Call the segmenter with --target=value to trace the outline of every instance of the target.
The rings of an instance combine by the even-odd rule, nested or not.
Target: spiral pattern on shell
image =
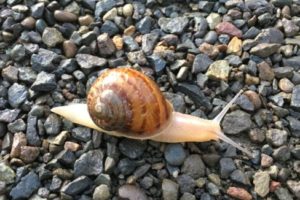
[[[114,69],[110,69],[102,73],[93,84],[89,92],[87,99],[88,109],[91,117],[95,124],[101,128],[108,131],[115,131],[124,136],[129,136],[138,138],[149,137],[159,134],[160,130],[169,124],[170,119],[173,109],[171,105],[164,97],[156,83],[142,73],[130,68],[118,68]]]

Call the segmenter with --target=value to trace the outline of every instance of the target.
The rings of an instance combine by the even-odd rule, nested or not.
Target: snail
[[[65,106],[53,107],[51,111],[75,123],[115,136],[121,136],[129,138],[142,140],[149,139],[156,141],[169,143],[192,142],[201,142],[220,139],[230,144],[250,156],[250,152],[232,140],[223,133],[220,126],[220,122],[226,113],[242,92],[242,90],[232,99],[214,119],[210,120],[186,114],[175,112],[170,102],[166,100],[156,83],[146,75],[136,70],[129,68],[117,68],[104,71],[93,83],[87,96],[87,104],[73,104]]]

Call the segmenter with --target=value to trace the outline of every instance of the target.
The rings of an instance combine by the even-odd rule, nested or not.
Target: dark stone
[[[103,14],[104,16],[104,13],[108,11],[117,5],[118,1],[116,0],[105,0],[97,2],[95,9],[95,14],[94,12],[95,17],[99,19]],[[94,3],[93,2],[92,5],[90,5],[91,3],[90,3],[86,5],[92,6],[93,6]]]
[[[189,21],[187,17],[183,17],[167,18],[163,18],[163,17],[158,20],[158,23],[162,30],[166,32],[167,33],[177,34],[181,34],[185,29],[187,26]]]
[[[113,42],[110,38],[108,34],[106,33],[103,34],[99,35],[97,38],[97,42],[99,50],[100,55],[105,57],[108,56],[112,55],[114,52],[115,54],[116,48]]]
[[[29,199],[29,198],[34,192],[38,190],[38,189],[41,185],[38,175],[31,171],[27,175],[23,177],[19,183],[14,187],[12,189],[9,193],[13,200],[14,199]]]
[[[90,128],[82,127],[75,127],[77,128],[73,128],[72,131],[72,137],[73,137],[78,140],[85,142],[89,142],[87,141],[91,140],[91,130]]]
[[[194,191],[196,184],[194,179],[188,175],[184,174],[182,175],[180,175],[177,179],[178,185],[179,183],[180,192],[183,193],[187,192],[190,193],[194,193]]]
[[[249,114],[239,110],[238,110],[236,111],[235,111],[226,115],[223,120],[222,125],[224,132],[230,134],[237,134],[250,129],[252,124],[251,119]]]
[[[142,49],[146,55],[151,55],[155,46],[155,45],[159,39],[159,35],[155,33],[148,33],[150,34],[146,34],[142,36]]]
[[[61,122],[60,118],[56,115],[52,114],[50,114],[47,118],[44,124],[45,130],[48,135],[57,135],[60,131],[61,126]]]
[[[60,59],[60,57],[55,53],[51,51],[41,48],[40,47],[38,54],[33,54],[31,57],[31,61],[32,69],[38,72],[44,71],[49,72],[53,71],[56,67],[55,68],[55,63],[58,63]]]
[[[103,33],[107,33],[110,36],[116,35],[119,31],[119,29],[115,23],[111,21],[107,20],[108,21],[105,21],[103,25],[102,25],[100,30],[102,34]]]
[[[205,175],[205,171],[206,169],[204,164],[200,156],[196,154],[191,154],[193,155],[188,156],[185,160],[181,170],[183,173],[188,175],[195,179],[200,178],[198,177],[202,177]]]
[[[32,84],[36,79],[37,75],[35,71],[30,67],[23,67],[18,69],[19,71],[18,76],[19,74],[19,80],[29,84]]]
[[[155,21],[154,20],[154,19],[149,16],[146,16],[138,22],[136,23],[136,27],[137,31],[138,31],[142,34],[150,33],[150,32]]]
[[[192,68],[192,73],[195,73],[196,74],[200,72],[206,72],[207,68],[208,70],[209,65],[213,63],[213,61],[205,54],[199,54],[195,57]]]
[[[254,39],[261,31],[257,28],[253,26],[254,27],[249,28],[247,32],[243,35],[243,39]]]
[[[237,183],[238,183],[245,185],[250,185],[250,181],[248,176],[245,173],[240,170],[236,170],[232,172],[230,176],[231,180],[232,180]]]
[[[41,144],[41,141],[39,136],[37,132],[36,125],[37,127],[37,117],[29,115],[27,119],[27,124],[26,137],[29,145],[38,146]]]
[[[83,69],[89,70],[94,68],[97,67],[103,67],[107,62],[107,60],[106,59],[97,57],[92,55],[86,54],[77,54],[76,56],[76,60],[80,67]]]
[[[18,116],[20,112],[20,110],[18,109],[3,109],[5,110],[0,110],[0,122],[10,123],[14,121]]]
[[[170,144],[165,148],[164,155],[164,156],[168,164],[169,163],[171,165],[177,166],[181,165],[184,161],[186,157],[186,154],[184,149],[181,144]]]
[[[139,50],[139,46],[135,40],[130,36],[124,36],[123,39],[125,47],[129,50],[127,51],[134,51]]]
[[[31,7],[31,16],[37,19],[42,17],[43,13],[44,13],[44,9],[45,7],[43,2],[39,2],[41,3],[37,3],[32,6]]]
[[[134,171],[137,166],[136,162],[131,160],[127,158],[125,158],[120,160],[117,167],[121,174],[125,175],[125,176],[130,174]]]
[[[56,84],[55,75],[43,71],[38,74],[36,79],[34,83],[33,83],[31,88],[33,91],[42,92],[48,92],[56,89],[57,85]]]
[[[18,108],[27,98],[28,94],[27,88],[24,86],[17,83],[14,83],[8,90],[8,101],[10,105],[14,108]]]
[[[160,75],[164,72],[167,62],[162,58],[158,55],[154,54],[150,56],[149,55],[148,60],[150,64],[153,68],[156,74]]]
[[[68,195],[74,196],[78,194],[79,194],[84,191],[92,185],[92,181],[86,176],[80,176],[71,182],[66,185],[62,187],[61,192],[62,192]]]
[[[64,150],[60,152],[56,157],[57,160],[63,165],[70,167],[72,167],[74,163],[76,160],[75,154],[72,152],[68,150]]]
[[[235,165],[232,159],[230,158],[222,158],[220,161],[220,172],[221,178],[227,179],[232,172],[236,169]]]
[[[103,159],[104,155],[102,151],[100,150],[92,150],[88,152],[81,155],[79,159],[77,159],[74,165],[74,170],[75,176],[90,175],[98,175],[102,172],[103,168]]]
[[[289,147],[288,147],[285,145],[280,147],[276,149],[275,149],[272,155],[273,158],[278,161],[285,162],[290,159],[291,155],[291,151],[290,151]]]
[[[146,144],[145,142],[129,139],[123,139],[119,144],[119,148],[121,153],[126,156],[132,159],[135,159],[143,155],[144,152],[146,148]]]
[[[266,29],[262,29],[261,33],[257,35],[257,37],[255,39],[256,42],[261,43],[277,43],[282,44],[284,41],[284,36],[282,32],[276,28],[270,28]]]
[[[299,70],[300,68],[300,56],[295,56],[285,59],[283,59],[283,63],[284,67],[293,67],[295,71],[296,70]]]

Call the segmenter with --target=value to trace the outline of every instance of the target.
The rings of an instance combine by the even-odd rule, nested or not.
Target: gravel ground
[[[176,1],[150,0],[133,1],[129,0],[59,0],[55,1],[21,0],[0,0],[0,150],[0,199],[28,199],[32,200],[55,199],[101,200],[127,198],[131,200],[158,199],[174,200],[261,199],[300,200],[300,33],[300,0],[228,0],[212,1],[180,0]],[[210,119],[217,115],[225,104],[242,88],[247,89],[221,123],[226,134],[253,152],[254,158],[250,158],[226,143],[220,142],[169,144],[147,141],[138,141],[109,136],[87,128],[76,125],[50,112],[51,108],[73,102],[85,102],[90,86],[103,69],[120,66],[131,66],[146,73],[158,83],[166,98],[171,101],[176,111]]]

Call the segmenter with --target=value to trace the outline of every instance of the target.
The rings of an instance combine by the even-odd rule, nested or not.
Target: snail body
[[[212,120],[204,119],[183,113],[175,112],[170,102],[165,99],[159,88],[154,81],[142,73],[130,68],[116,68],[107,70],[98,77],[91,87],[87,97],[87,104],[73,104],[66,106],[54,107],[51,111],[66,118],[74,123],[82,125],[111,135],[143,140],[144,139],[150,139],[156,141],[169,143],[188,142],[201,142],[220,139],[230,144],[251,156],[250,152],[223,134],[219,123],[234,102],[242,92],[241,90],[223,109],[219,115]]]

